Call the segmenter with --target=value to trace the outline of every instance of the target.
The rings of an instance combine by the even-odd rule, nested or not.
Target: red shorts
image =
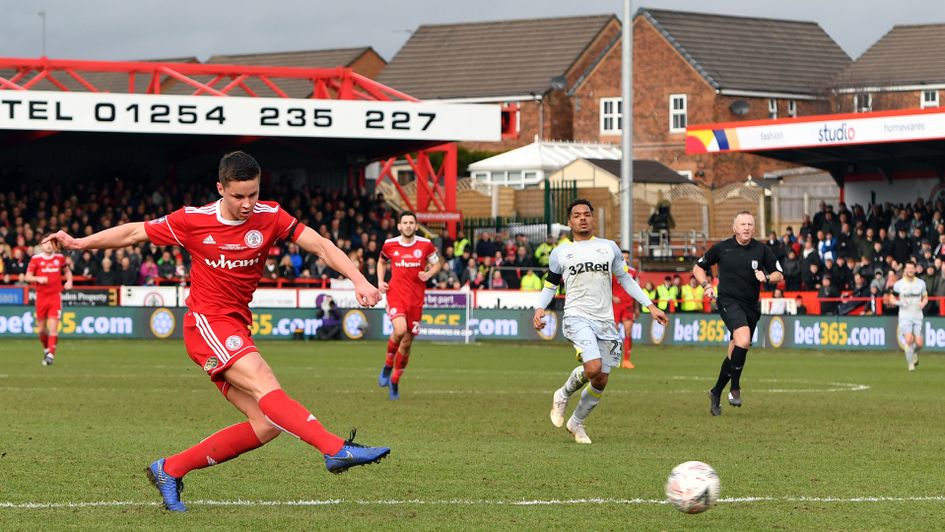
[[[634,312],[634,307],[631,305],[618,305],[620,306],[613,306],[615,321],[618,325],[623,321],[628,320],[633,321],[635,317]]]
[[[186,312],[184,319],[183,337],[186,349],[191,359],[204,370],[225,396],[230,385],[225,380],[223,374],[236,360],[249,353],[257,351],[246,325],[233,317],[227,316],[210,317],[192,312]]]
[[[423,307],[422,302],[417,304],[405,304],[401,301],[388,299],[387,304],[387,313],[392,322],[397,317],[404,317],[407,323],[408,330],[414,335],[418,335],[420,331],[420,324],[422,316],[422,311]]]
[[[61,294],[57,293],[56,294],[46,295],[37,294],[36,304],[35,304],[37,320],[42,320],[50,318],[60,320],[62,304]]]

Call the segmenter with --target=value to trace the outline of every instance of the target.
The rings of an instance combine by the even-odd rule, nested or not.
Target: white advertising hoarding
[[[763,121],[742,125],[735,123],[694,126],[687,128],[686,153],[703,153],[808,148],[815,147],[929,140],[945,138],[945,112],[937,109],[924,111],[869,113],[854,115],[827,115],[775,121]]]
[[[229,135],[410,140],[498,141],[501,137],[500,110],[498,105],[377,101],[192,96],[35,91],[5,91],[0,101],[0,129],[179,134]]]

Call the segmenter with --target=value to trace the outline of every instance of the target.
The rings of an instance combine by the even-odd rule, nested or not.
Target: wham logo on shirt
[[[404,259],[400,260],[393,263],[396,267],[409,268],[413,268],[422,266],[422,261],[416,260],[418,261],[411,261]]]
[[[251,259],[237,259],[235,260],[226,258],[223,254],[221,254],[219,260],[215,260],[211,261],[208,257],[204,259],[207,265],[213,268],[220,268],[232,270],[232,269],[249,267],[254,266],[260,262],[258,257]]]

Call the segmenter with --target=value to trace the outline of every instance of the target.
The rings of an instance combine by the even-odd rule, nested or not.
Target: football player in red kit
[[[618,326],[622,324],[624,333],[623,351],[621,367],[631,369],[635,367],[631,360],[632,338],[632,330],[636,315],[636,309],[635,302],[618,283],[616,276],[612,277],[613,301],[613,308],[615,320]],[[637,270],[629,265],[629,251],[622,251],[629,275],[636,281],[637,276]]]
[[[222,199],[201,207],[187,207],[146,223],[126,223],[83,238],[74,238],[61,230],[46,240],[67,249],[91,249],[118,248],[149,241],[159,245],[179,245],[192,255],[191,286],[183,328],[185,346],[191,359],[203,369],[228,401],[245,415],[247,420],[218,431],[185,451],[153,461],[146,472],[162,496],[165,508],[172,511],[187,511],[180,499],[183,476],[193,470],[215,465],[257,448],[286,431],[323,453],[329,473],[342,473],[350,467],[377,462],[389,454],[389,448],[364,446],[353,442],[354,432],[347,441],[327,431],[311,412],[287,395],[250,337],[251,312],[248,307],[260,279],[269,249],[278,241],[290,241],[325,260],[328,265],[352,281],[359,304],[373,307],[382,297],[340,249],[282,209],[277,202],[259,201],[261,170],[256,160],[240,151],[225,155],[220,162],[217,190]],[[173,386],[163,385],[173,394],[180,393]]]
[[[63,255],[55,252],[54,246],[50,243],[45,241],[39,245],[40,252],[33,256],[30,261],[24,277],[25,281],[34,285],[36,290],[36,301],[35,305],[38,337],[44,349],[44,357],[42,362],[44,366],[52,365],[55,358],[58,334],[58,326],[61,315],[62,301],[61,296],[63,289],[68,290],[72,288],[72,273]],[[65,284],[61,281],[65,277]]]
[[[430,240],[416,235],[417,225],[416,215],[408,211],[400,214],[398,226],[401,236],[385,240],[377,265],[378,287],[387,297],[387,313],[393,325],[393,330],[388,343],[385,363],[378,380],[380,387],[390,386],[389,397],[394,400],[399,398],[399,382],[409,359],[413,338],[419,334],[426,284],[442,267],[435,247]],[[391,271],[391,279],[389,283],[384,280],[389,262]]]

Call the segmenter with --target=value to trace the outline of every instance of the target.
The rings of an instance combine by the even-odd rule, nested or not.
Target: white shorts
[[[921,314],[918,315],[900,314],[898,321],[899,329],[901,334],[906,334],[910,333],[914,335],[921,335],[922,333],[924,318]]]
[[[565,316],[563,320],[563,332],[565,337],[572,342],[577,352],[578,359],[583,363],[593,360],[602,359],[602,372],[609,374],[611,369],[620,365],[622,353],[622,338],[616,328],[615,322],[605,322],[592,320],[578,316]]]

